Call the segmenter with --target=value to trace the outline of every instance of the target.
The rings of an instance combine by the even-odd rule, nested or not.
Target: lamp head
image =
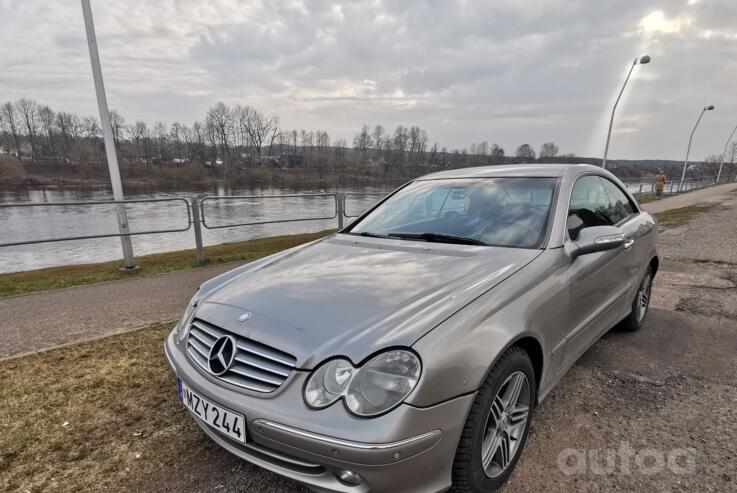
[[[639,60],[639,64],[648,64],[651,60],[650,56],[648,55],[643,55]]]
[[[713,105],[709,105],[705,107],[705,110],[710,111],[715,109],[715,106]]]

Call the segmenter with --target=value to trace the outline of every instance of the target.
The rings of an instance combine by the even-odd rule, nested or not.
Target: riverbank
[[[140,167],[121,166],[121,176],[124,188],[167,190],[187,190],[219,186],[311,188],[378,186],[394,187],[429,170],[396,170],[389,174],[381,167],[367,167],[359,169],[309,168],[282,169],[276,168],[230,169],[225,177],[221,168],[208,168],[198,164],[188,163],[179,165],[152,165]],[[110,186],[108,168],[101,164],[69,165],[60,163],[46,164],[19,163],[6,156],[0,158],[0,187],[11,189],[54,187],[89,187]]]

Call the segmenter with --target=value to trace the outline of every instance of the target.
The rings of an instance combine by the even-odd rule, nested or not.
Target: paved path
[[[643,205],[644,209],[651,213],[658,213],[701,203],[720,199],[722,195],[737,190],[737,183],[729,183],[710,187],[706,187],[682,194],[647,203]]]
[[[0,359],[51,348],[61,345],[95,338],[141,327],[155,322],[176,319],[196,287],[207,279],[232,268],[238,264],[225,264],[147,277],[63,289],[0,299]],[[654,213],[713,200],[724,200],[724,194],[737,190],[737,182],[698,190],[646,204],[645,209]]]
[[[74,287],[0,299],[0,358],[28,353],[137,328],[159,321],[174,320],[179,316],[188,300],[201,283],[238,265],[232,263],[211,266],[146,277]]]

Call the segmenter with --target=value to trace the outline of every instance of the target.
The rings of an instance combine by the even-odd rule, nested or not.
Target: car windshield
[[[470,244],[524,248],[538,248],[545,236],[556,180],[552,178],[477,178],[471,179],[420,180],[407,185],[347,230],[348,234],[448,243]]]

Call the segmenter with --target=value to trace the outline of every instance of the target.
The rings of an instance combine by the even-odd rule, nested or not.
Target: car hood
[[[540,250],[440,244],[390,239],[360,238],[343,234],[339,234],[240,268],[236,273],[203,288],[196,316],[243,336],[293,354],[299,368],[310,369],[327,357],[342,355],[357,363],[378,350],[392,346],[409,346],[453,313],[524,266],[540,254]],[[251,317],[241,323],[237,319],[247,311]]]

